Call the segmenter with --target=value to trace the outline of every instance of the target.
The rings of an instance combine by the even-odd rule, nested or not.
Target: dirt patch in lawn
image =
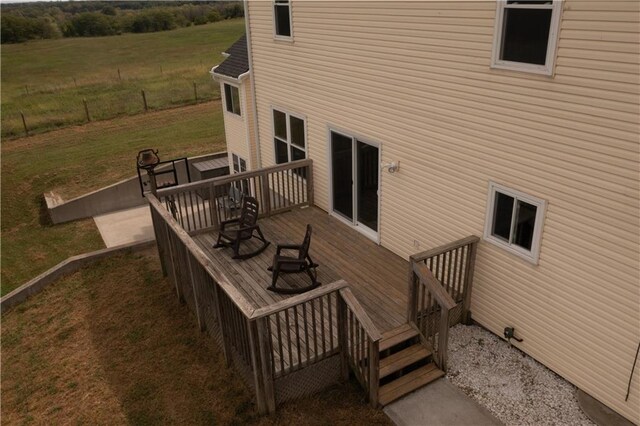
[[[263,417],[258,415],[251,393],[232,368],[226,368],[221,352],[211,338],[197,330],[194,319],[185,306],[179,303],[170,285],[161,275],[155,250],[141,253],[123,255],[101,261],[58,282],[20,306],[2,315],[2,352],[1,415],[5,423],[65,424],[74,423],[103,424],[328,424],[391,424],[384,414],[367,406],[362,392],[354,382],[337,386],[313,397],[283,405],[275,415]]]

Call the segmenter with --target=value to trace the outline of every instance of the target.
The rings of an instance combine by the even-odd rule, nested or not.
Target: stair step
[[[416,344],[401,351],[393,354],[380,360],[379,377],[381,379],[406,367],[430,356],[432,352],[419,344]]]
[[[390,348],[396,345],[412,338],[418,335],[417,331],[413,327],[408,324],[405,324],[387,332],[383,334],[381,339],[379,343],[379,349],[381,352]]]
[[[438,369],[435,364],[431,363],[383,386],[379,390],[379,404],[384,406],[417,389],[441,377],[445,374],[442,370]]]

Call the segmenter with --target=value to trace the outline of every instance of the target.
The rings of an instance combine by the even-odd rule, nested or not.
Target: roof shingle
[[[215,69],[214,73],[238,79],[238,77],[242,74],[246,73],[249,69],[247,47],[246,36],[244,35],[239,39],[229,48],[224,52],[230,55]]]

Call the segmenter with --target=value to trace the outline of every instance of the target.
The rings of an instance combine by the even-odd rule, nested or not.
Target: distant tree
[[[11,14],[2,14],[0,21],[0,41],[3,43],[17,43],[29,40],[36,39],[55,38],[60,36],[60,32],[56,24],[44,18],[28,18]]]
[[[63,29],[65,36],[103,36],[118,34],[118,27],[114,18],[112,18],[97,12],[82,12],[71,19],[68,26]]]
[[[244,13],[242,3],[231,3],[225,5],[222,11],[222,15],[224,19],[229,19],[244,16]]]
[[[208,13],[207,18],[208,22],[217,22],[221,20],[222,19],[221,15],[216,9],[212,10]]]
[[[130,26],[132,32],[139,33],[162,31],[170,30],[176,28],[176,23],[175,16],[170,11],[161,9],[152,9],[138,13],[133,16]]]
[[[104,15],[111,16],[116,16],[117,12],[116,9],[112,6],[108,5],[104,7],[103,7],[101,11]]]

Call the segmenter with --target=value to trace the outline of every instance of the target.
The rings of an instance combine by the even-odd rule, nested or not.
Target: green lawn
[[[221,53],[244,33],[244,19],[234,19],[215,23],[163,32],[142,34],[126,34],[118,36],[34,41],[20,44],[4,44],[1,51],[2,137],[15,137],[24,133],[20,112],[24,113],[29,129],[35,133],[86,121],[83,99],[86,99],[91,118],[97,120],[143,112],[141,90],[145,90],[149,107],[155,109],[195,102],[193,82],[196,82],[199,100],[219,99],[219,87],[208,74],[211,67],[223,60]]]
[[[43,192],[57,190],[67,199],[110,184],[135,174],[135,157],[138,151],[145,148],[157,148],[164,159],[225,150],[223,121],[219,100],[208,103],[119,118],[3,142],[1,146],[2,161],[1,176],[1,228],[2,232],[1,271],[1,295],[6,293],[70,256],[101,248],[103,244],[92,219],[53,226],[43,224],[40,217]]]

